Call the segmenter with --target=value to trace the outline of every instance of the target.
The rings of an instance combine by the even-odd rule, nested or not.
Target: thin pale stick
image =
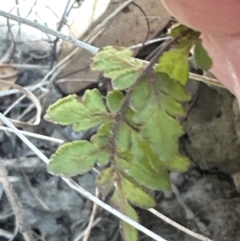
[[[63,180],[73,189],[80,193],[86,197],[90,200],[96,203],[101,207],[111,213],[129,224],[140,231],[144,233],[148,236],[157,241],[168,241],[155,233],[146,228],[140,224],[131,219],[127,216],[115,209],[110,206],[99,199],[95,197],[95,196],[88,192],[71,179],[70,178],[62,177]]]
[[[9,107],[5,110],[3,114],[6,116],[14,107],[20,103],[22,99],[19,98],[12,103],[10,104],[12,105],[8,106]],[[22,96],[27,97],[25,95]]]
[[[165,222],[186,233],[187,234],[199,240],[204,241],[214,241],[210,239],[206,237],[205,237],[202,235],[194,232],[181,225],[170,219],[161,213],[156,210],[152,208],[147,210],[149,211],[159,218],[163,220]]]
[[[167,40],[171,39],[173,37],[167,36],[166,37],[162,37],[155,39],[147,41],[147,42],[134,45],[133,45],[127,48],[131,49],[140,48],[143,46],[151,45],[152,44]]]
[[[49,66],[45,65],[40,65],[24,64],[20,64],[13,63],[9,64],[1,64],[2,67],[11,65],[13,67],[21,69],[35,69],[44,70],[48,70],[49,68]]]
[[[0,91],[0,97],[2,97],[14,94],[21,92],[20,91],[16,89],[12,89],[8,90]],[[25,89],[30,91],[34,91],[35,89],[40,87],[39,83],[31,86],[22,87]],[[43,84],[45,86],[46,84],[47,83]],[[41,87],[42,89],[44,88],[42,87]]]
[[[0,177],[2,178],[1,181],[7,196],[12,208],[16,218],[17,223],[18,222],[20,229],[21,232],[25,240],[26,241],[32,241],[33,239],[33,237],[30,224],[27,221],[23,213],[23,211],[21,205],[15,192],[10,181],[8,179],[6,168],[5,168],[1,159],[0,160]]]
[[[26,184],[27,184],[27,186],[29,189],[32,195],[30,196],[33,196],[36,201],[40,204],[45,211],[49,211],[51,210],[43,200],[38,196],[30,183],[29,179],[28,178],[25,173],[21,170]]]
[[[13,209],[8,209],[10,210],[5,210],[3,214],[2,212],[0,215],[0,220],[3,220],[8,218],[14,215],[13,211],[11,210]]]
[[[73,241],[77,241],[81,240],[84,236],[86,232],[86,230],[85,230],[79,234]],[[92,228],[98,224],[102,219],[101,218],[97,218],[92,224],[91,228]]]
[[[182,207],[184,210],[186,214],[187,219],[189,220],[193,220],[197,226],[200,232],[206,236],[209,236],[210,234],[206,226],[198,217],[194,215],[193,211],[188,207],[181,196],[181,195],[177,187],[172,183],[171,186],[172,190],[175,195],[176,198],[178,202]]]
[[[20,228],[19,223],[16,218],[15,216],[15,226],[12,238],[7,241],[13,241],[17,235],[20,230],[19,231]]]
[[[31,103],[17,118],[18,122],[19,121],[24,118],[25,115],[27,114],[35,107],[33,103]],[[42,101],[42,100],[45,95],[43,92],[39,97],[38,95],[38,100],[41,101]],[[35,116],[32,117],[32,118],[34,122]],[[27,120],[31,123],[33,121],[29,120]]]
[[[68,11],[71,0],[68,0],[66,5],[65,6],[64,11],[61,18],[60,22],[58,24],[57,31],[61,31],[62,28],[65,22],[66,17],[67,19]],[[54,41],[53,44],[52,61],[50,67],[51,65],[51,69],[53,67],[54,63],[57,59],[57,44],[59,40],[58,36]]]
[[[10,36],[11,40],[11,45],[8,50],[5,54],[0,61],[2,63],[6,63],[10,62],[13,57],[14,53],[16,49],[16,41],[11,29],[10,22],[9,24],[9,19],[7,19],[7,22],[8,32]],[[13,10],[12,8],[11,12]]]
[[[0,235],[1,237],[5,237],[7,239],[12,239],[13,235],[13,234],[8,231],[6,231],[0,228]]]
[[[54,142],[59,144],[63,144],[64,142],[64,140],[56,138],[43,135],[30,132],[26,131],[19,130],[23,135],[31,137],[38,139],[46,140],[47,141]],[[10,128],[2,126],[0,126],[0,130],[11,132],[12,132],[14,131]]]
[[[156,234],[143,226],[130,218],[102,201],[89,192],[84,189],[75,182],[70,178],[65,177],[61,177],[70,187],[80,193],[87,198],[106,210],[121,219],[147,235],[157,241],[167,241],[167,240]],[[51,161],[35,146],[21,133],[19,131],[5,116],[0,113],[0,118],[8,127],[12,129],[17,136],[38,156],[46,163],[48,163]]]
[[[189,78],[197,81],[203,82],[210,85],[216,86],[221,88],[225,88],[225,86],[220,82],[216,79],[209,77],[201,75],[200,75],[193,73],[189,73]]]
[[[83,241],[88,241],[88,240],[90,236],[93,224],[96,214],[98,205],[95,202],[93,205],[92,212],[90,218],[89,223],[86,229],[85,235],[84,236]],[[99,196],[99,192],[97,188],[96,187],[95,195],[98,199]]]
[[[80,47],[95,55],[99,50],[99,48],[93,46],[83,42],[71,36],[68,36],[58,31],[56,31],[47,27],[32,21],[26,19],[12,14],[8,13],[4,11],[0,10],[0,16],[6,17],[7,18],[32,27],[37,29],[54,36],[67,41],[73,44],[78,47]]]

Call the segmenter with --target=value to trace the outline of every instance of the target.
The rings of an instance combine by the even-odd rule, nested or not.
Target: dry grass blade
[[[45,65],[41,65],[25,64],[21,64],[11,63],[11,66],[16,68],[23,69],[33,69],[44,70],[44,71],[49,69],[49,66]],[[0,65],[4,67],[7,66],[9,65],[7,64],[2,64]]]
[[[199,219],[187,205],[184,201],[177,187],[172,183],[171,186],[173,193],[174,193],[177,200],[180,205],[184,210],[186,214],[187,219],[192,221],[195,222],[196,226],[197,226],[199,231],[206,236],[209,236],[210,234],[210,233],[207,228],[205,224]]]
[[[147,209],[156,216],[161,219],[165,222],[173,226],[179,230],[182,230],[180,231],[184,232],[189,235],[199,240],[204,241],[214,241],[200,234],[194,232],[186,228],[172,220],[156,210],[151,208],[152,209]]]
[[[73,241],[77,241],[81,240],[84,236],[86,234],[87,230],[85,230],[79,234]],[[92,228],[98,224],[102,219],[100,218],[99,218],[95,219],[95,221],[90,225],[92,225],[91,228]]]
[[[162,37],[155,39],[147,41],[143,43],[138,44],[130,46],[129,49],[133,49],[140,48],[143,46],[146,46],[156,43],[167,40],[171,39],[171,37],[167,36],[166,37]]]
[[[10,239],[12,239],[13,235],[13,234],[9,232],[2,229],[0,229],[0,236],[3,237],[4,237],[9,240]]]
[[[225,88],[221,82],[220,82],[216,79],[206,76],[200,75],[193,73],[189,73],[190,80],[191,79],[198,81],[214,86],[222,88]]]
[[[0,97],[2,97],[12,95],[20,92],[19,90],[15,89],[9,89],[11,90],[1,91],[0,92]],[[38,84],[34,84],[36,85],[29,86],[25,86],[24,89],[31,91],[33,91],[40,87],[40,85]],[[44,89],[43,85],[44,86],[46,86],[46,83],[42,85],[41,83],[41,89]]]
[[[35,121],[34,123],[28,123],[16,120],[10,119],[16,126],[21,126],[19,127],[26,126],[34,126],[39,124],[41,120],[41,105],[37,97],[29,91],[18,85],[2,80],[0,80],[0,84],[9,86],[17,89],[25,95],[32,101],[35,106],[37,111]]]
[[[48,206],[37,194],[30,183],[30,182],[25,173],[23,171],[23,177],[31,194],[34,198],[36,202],[38,202],[43,209],[43,210],[48,211],[52,210],[48,207]]]
[[[64,142],[65,141],[57,138],[56,138],[43,135],[39,134],[26,131],[20,131],[23,135],[32,137],[38,139],[40,139],[53,142],[60,144],[63,144]],[[9,132],[13,132],[12,129],[8,128],[9,127],[0,126],[0,130],[8,131]]]
[[[92,212],[90,218],[89,223],[85,231],[85,232],[84,236],[83,241],[88,241],[93,225],[97,210],[98,205],[95,202],[93,205]],[[97,188],[96,187],[95,195],[98,199],[99,195],[99,192]]]
[[[22,234],[23,234],[25,241],[32,241],[33,239],[31,228],[29,224],[24,216],[23,211],[21,205],[13,188],[11,183],[8,178],[6,169],[3,164],[2,160],[0,160],[0,173],[1,181],[9,201],[14,212],[15,216],[20,228]]]
[[[34,103],[31,103],[17,118],[18,121],[24,118],[24,116],[30,112],[35,106]],[[38,100],[41,101],[42,101],[42,100],[45,95],[45,93],[41,94],[39,97],[38,95]],[[34,121],[35,119],[35,117],[33,117],[29,120],[27,121],[30,122],[32,121],[30,120]]]

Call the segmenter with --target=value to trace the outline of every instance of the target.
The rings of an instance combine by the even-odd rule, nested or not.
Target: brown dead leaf
[[[13,83],[17,82],[18,72],[17,68],[10,66],[12,65],[4,64],[0,64],[0,79],[3,80]],[[0,85],[0,91],[9,89],[11,87],[1,84]]]
[[[95,35],[96,39],[93,41],[88,41],[92,44],[100,48],[108,45],[123,46],[127,47],[135,44],[144,42],[146,38],[148,30],[146,18],[136,5],[130,4],[113,19],[108,26],[105,27],[101,35]],[[148,40],[154,38],[167,24],[169,22],[170,16],[166,11],[160,1],[152,0],[136,0],[135,2],[142,8],[150,21],[150,26]],[[71,62],[63,72],[63,76],[64,76],[77,70],[82,69],[90,65],[92,56],[85,51],[79,51],[73,58]],[[65,92],[68,88],[76,91],[77,92],[83,88],[82,80],[87,79],[98,79],[99,74],[88,69],[71,75],[71,78],[75,79],[79,79],[79,88],[77,80],[74,83],[74,88],[68,87],[61,90],[67,94],[71,93],[73,92]],[[118,2],[110,4],[110,5],[105,13],[94,26],[91,27],[85,37],[80,39],[85,39],[94,32],[97,26],[101,25],[102,22],[118,8],[123,4],[123,0]],[[65,57],[74,49],[74,45],[69,49],[69,45],[64,43],[62,47],[62,52],[60,57],[60,61]]]

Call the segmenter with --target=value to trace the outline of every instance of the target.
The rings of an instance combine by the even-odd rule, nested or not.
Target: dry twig
[[[0,236],[4,237],[9,240],[10,239],[12,239],[13,235],[12,233],[7,231],[0,228]]]
[[[93,226],[93,224],[97,210],[98,205],[95,202],[93,205],[92,212],[90,218],[89,223],[85,231],[85,235],[84,236],[83,241],[88,241],[91,231],[91,230]],[[97,188],[96,187],[95,195],[98,199],[99,196],[99,192]]]
[[[33,239],[31,228],[30,224],[29,224],[24,215],[23,212],[21,205],[19,201],[11,183],[8,179],[6,168],[4,166],[2,160],[0,160],[0,173],[1,181],[7,196],[15,215],[17,221],[19,225],[20,231],[24,237],[25,241],[32,241]]]
[[[47,27],[32,21],[26,19],[12,14],[8,13],[4,11],[0,10],[0,16],[2,16],[18,22],[32,27],[54,36],[72,43],[73,44],[78,47],[84,48],[86,50],[93,54],[95,54],[97,53],[99,49],[95,47],[85,43],[70,36],[65,35],[58,31],[56,31]]]
[[[52,137],[39,134],[26,131],[20,131],[23,135],[28,136],[35,138],[44,140],[54,142],[60,144],[64,143],[64,140],[63,140],[56,138]],[[0,126],[0,130],[8,131],[9,132],[13,132],[11,128],[6,127],[2,126]]]
[[[85,230],[79,234],[73,241],[77,241],[81,240],[84,236],[87,230]],[[102,219],[101,218],[97,218],[92,224],[91,228],[92,228],[98,224]]]
[[[151,208],[152,209],[148,209],[148,210],[159,218],[163,220],[165,222],[169,224],[191,236],[199,240],[204,241],[214,241],[200,234],[194,232],[186,228],[172,220],[167,217],[161,213],[156,210]]]
[[[195,216],[191,209],[188,207],[181,196],[181,195],[177,187],[172,183],[171,186],[172,190],[176,197],[178,202],[184,210],[186,214],[187,219],[192,220],[194,221],[198,228],[200,232],[204,234],[204,235],[208,235],[210,234],[206,226],[203,222],[201,222],[197,216]]]

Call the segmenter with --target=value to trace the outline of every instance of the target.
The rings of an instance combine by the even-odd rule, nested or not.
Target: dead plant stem
[[[12,208],[16,218],[16,222],[18,222],[20,230],[25,240],[26,241],[33,241],[33,237],[31,227],[24,215],[23,212],[23,210],[13,187],[11,183],[8,178],[7,172],[2,161],[2,159],[0,159],[0,173],[1,181],[7,196]]]
[[[85,234],[83,240],[84,241],[88,241],[93,225],[94,220],[97,212],[97,208],[98,206],[95,202],[93,205],[92,211],[88,225],[86,229]],[[97,188],[96,187],[95,196],[97,197],[99,196],[99,192]]]
[[[0,16],[6,17],[7,18],[32,27],[39,30],[52,35],[59,38],[67,41],[70,42],[76,46],[79,47],[83,48],[91,53],[95,55],[99,50],[99,48],[93,46],[83,42],[71,36],[68,36],[60,32],[49,28],[40,24],[26,19],[19,16],[14,15],[1,10],[0,11]]]

